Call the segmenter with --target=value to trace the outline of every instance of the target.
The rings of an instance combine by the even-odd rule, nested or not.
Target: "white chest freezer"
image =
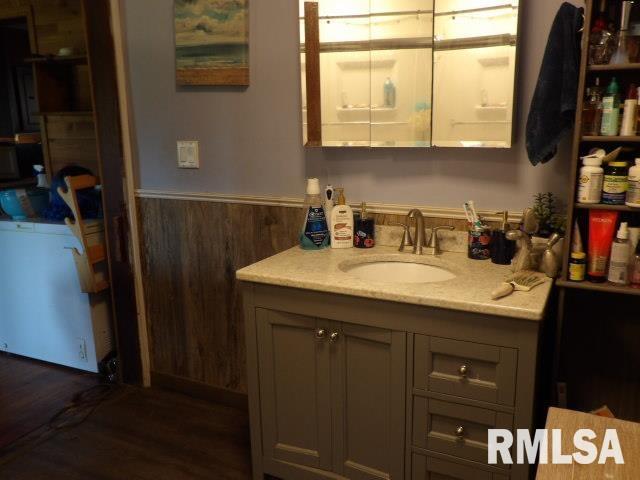
[[[0,221],[0,350],[92,372],[98,372],[98,364],[113,348],[112,331],[110,321],[110,303],[108,291],[97,295],[82,293],[71,249],[82,247],[66,225],[35,222]]]

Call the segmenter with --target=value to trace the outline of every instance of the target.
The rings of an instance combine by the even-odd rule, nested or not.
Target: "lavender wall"
[[[531,167],[524,146],[524,125],[551,23],[562,0],[521,0],[522,36],[519,65],[517,138],[514,147],[508,150],[468,149],[380,149],[341,149],[307,150],[301,146],[298,54],[297,39],[297,0],[251,0],[251,87],[245,90],[215,87],[186,88],[176,87],[174,80],[173,0],[137,0],[125,3],[132,90],[139,159],[140,188],[178,191],[299,197],[303,190],[305,177],[316,176],[345,187],[350,200],[449,207],[458,207],[466,199],[473,198],[482,209],[523,208],[529,204],[534,193],[551,190],[565,196],[568,179],[569,142],[563,145],[558,156],[545,166]],[[200,141],[201,170],[179,170],[176,166],[176,139],[196,139]]]

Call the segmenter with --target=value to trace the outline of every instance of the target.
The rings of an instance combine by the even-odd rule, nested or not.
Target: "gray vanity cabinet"
[[[339,336],[335,342],[335,349],[332,353],[332,380],[334,427],[333,443],[336,459],[334,472],[354,480],[377,480],[402,478],[404,465],[405,379],[406,333],[347,323],[339,323]]]
[[[531,478],[529,465],[487,465],[488,428],[510,429],[532,428],[539,328],[539,322],[285,287],[243,282],[243,292],[253,473],[254,480],[263,480],[265,474],[286,480],[525,480]]]
[[[319,322],[313,318],[269,310],[258,309],[256,321],[259,352],[262,413],[263,447],[266,458],[330,471],[332,465],[330,360],[328,344],[318,341],[315,337]]]
[[[405,384],[406,333],[322,319],[267,309],[257,309],[255,318],[259,365],[263,461],[267,470],[284,473],[291,478],[336,478],[334,474],[357,480],[381,480],[391,478],[402,478],[404,458]]]

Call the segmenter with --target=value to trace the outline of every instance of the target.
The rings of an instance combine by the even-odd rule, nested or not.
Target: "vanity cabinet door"
[[[331,322],[293,314],[257,309],[257,330],[263,442],[263,454],[265,467],[275,460],[326,470],[332,470],[331,444],[330,349],[328,338]]]
[[[342,323],[330,345],[332,349],[331,362],[331,373],[334,419],[334,472],[353,480],[404,479],[406,340],[406,333]]]

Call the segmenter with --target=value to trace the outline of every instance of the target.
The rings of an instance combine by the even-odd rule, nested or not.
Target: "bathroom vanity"
[[[371,480],[384,479],[426,480],[430,479],[501,480],[530,478],[529,465],[487,465],[487,428],[532,428],[539,332],[552,282],[547,282],[528,293],[517,292],[499,301],[490,300],[490,291],[508,276],[510,268],[467,259],[462,253],[446,253],[435,258],[398,252],[394,247],[377,247],[372,250],[326,250],[314,252],[293,248],[236,272],[243,286],[248,369],[253,478],[261,480],[266,473],[286,480],[337,479]]]

